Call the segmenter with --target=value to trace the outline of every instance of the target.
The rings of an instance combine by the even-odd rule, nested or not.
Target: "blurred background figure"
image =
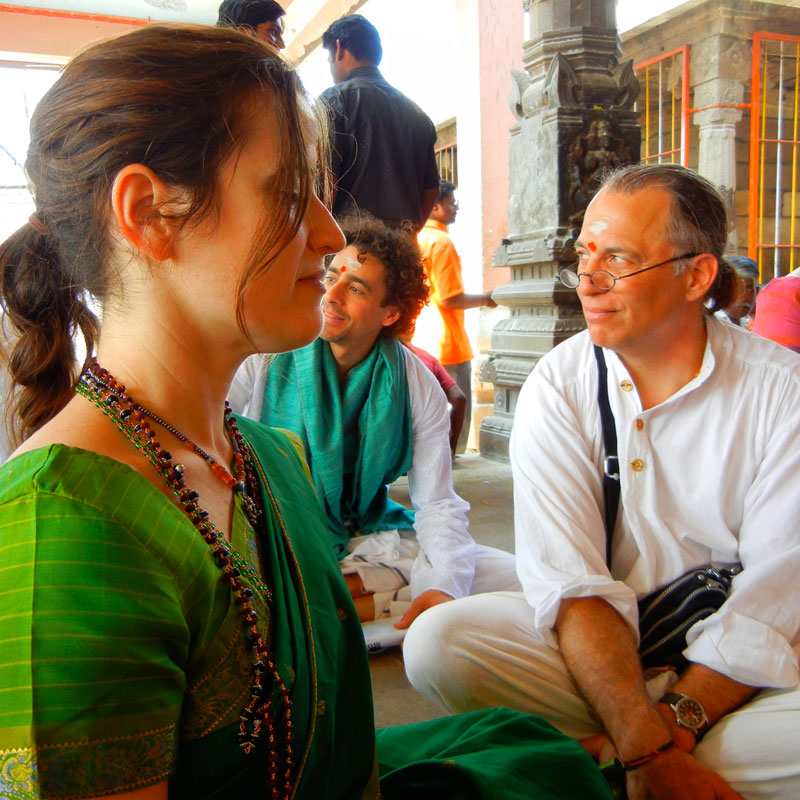
[[[751,329],[756,333],[800,353],[800,269],[797,269],[785,276],[771,280],[759,293],[756,302],[756,317]]]
[[[282,6],[274,0],[224,0],[219,9],[219,17],[216,26],[235,28],[252,35],[279,50],[283,50],[285,46],[283,39],[284,28],[282,18],[286,13]]]
[[[430,349],[466,397],[465,423],[461,429],[455,452],[463,454],[468,439],[471,415],[472,379],[472,349],[464,324],[464,310],[473,308],[497,306],[489,292],[481,294],[465,294],[463,281],[461,259],[448,232],[448,226],[456,220],[458,203],[454,195],[457,186],[443,179],[439,186],[439,197],[417,238],[431,288],[431,307],[423,309],[413,341],[416,345]],[[431,334],[437,328],[437,339],[431,340]],[[431,324],[431,317],[436,317],[437,326]]]
[[[322,36],[322,46],[327,51],[331,75],[335,85],[321,93],[320,98],[329,111],[331,152],[330,168],[335,181],[334,215],[337,219],[366,211],[393,227],[421,228],[438,196],[438,173],[434,151],[436,132],[432,122],[419,106],[386,81],[378,68],[383,54],[380,36],[374,25],[361,15],[353,14],[340,18],[331,24]]]
[[[732,265],[741,278],[743,290],[742,295],[738,303],[726,311],[717,312],[717,316],[743,327],[750,327],[753,318],[759,275],[758,265],[753,259],[742,255],[725,256],[727,261]]]

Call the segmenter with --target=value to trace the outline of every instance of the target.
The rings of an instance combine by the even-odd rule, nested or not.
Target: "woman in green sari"
[[[0,473],[0,798],[115,798],[134,800],[229,798],[378,798],[380,793],[367,661],[360,625],[337,564],[303,459],[291,435],[232,417],[224,399],[237,366],[252,352],[281,352],[308,344],[321,330],[322,258],[343,247],[343,237],[314,189],[323,136],[293,71],[270,49],[252,37],[226,29],[151,26],[89,48],[72,61],[33,114],[27,166],[37,208],[29,222],[0,247],[0,291],[14,342],[6,356],[13,392],[7,413],[19,446]],[[430,724],[421,732],[390,731],[382,734],[380,762],[385,796],[523,797],[603,797],[605,790],[587,753],[534,718],[499,710]],[[72,343],[80,331],[91,357],[79,368]],[[85,302],[89,293],[103,302],[103,332]]]
[[[298,347],[315,338],[321,325],[322,258],[342,247],[342,236],[315,190],[317,127],[292,70],[256,39],[227,29],[152,28],[92,47],[73,60],[34,113],[27,166],[38,210],[1,250],[3,304],[17,336],[8,364],[16,389],[11,409],[21,445],[3,469],[0,484],[0,796],[14,798],[119,796],[137,798],[286,797],[375,797],[377,785],[367,669],[360,630],[317,518],[317,503],[294,444],[285,434],[235,420],[225,412],[225,394],[239,362],[250,353]],[[82,330],[92,359],[78,381],[72,349],[73,330]],[[86,289],[103,301],[102,334],[84,301]],[[355,697],[367,710],[356,716],[347,708]]]

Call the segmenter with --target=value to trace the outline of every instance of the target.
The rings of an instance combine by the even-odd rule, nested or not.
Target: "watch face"
[[[704,710],[700,703],[688,697],[683,697],[675,704],[675,711],[678,722],[691,729],[695,730],[704,724],[707,720]]]

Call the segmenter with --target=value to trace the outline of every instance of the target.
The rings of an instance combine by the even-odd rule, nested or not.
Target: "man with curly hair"
[[[265,371],[263,360],[246,362],[231,390],[233,409],[267,424],[292,430],[302,438],[319,499],[326,513],[335,548],[362,621],[402,615],[395,627],[405,630],[422,611],[441,602],[479,592],[518,588],[513,555],[475,544],[468,532],[468,504],[455,494],[452,481],[448,407],[443,391],[431,371],[397,339],[406,337],[427,298],[428,289],[420,254],[411,237],[373,218],[341,222],[348,246],[329,262],[324,280],[326,291],[322,301],[323,329],[319,340],[301,350],[274,356]],[[407,473],[413,512],[388,498],[387,485]]]

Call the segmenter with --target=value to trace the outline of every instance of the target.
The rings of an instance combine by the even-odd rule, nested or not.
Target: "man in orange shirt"
[[[457,452],[464,452],[469,431],[471,416],[471,361],[473,353],[464,325],[464,310],[483,306],[492,308],[496,306],[489,293],[481,294],[464,294],[461,260],[448,233],[448,226],[455,221],[458,207],[454,194],[456,188],[453,183],[444,180],[440,182],[440,196],[423,228],[417,236],[431,287],[431,299],[441,317],[442,326],[439,340],[438,359],[467,398],[466,423],[462,428],[457,447]]]

